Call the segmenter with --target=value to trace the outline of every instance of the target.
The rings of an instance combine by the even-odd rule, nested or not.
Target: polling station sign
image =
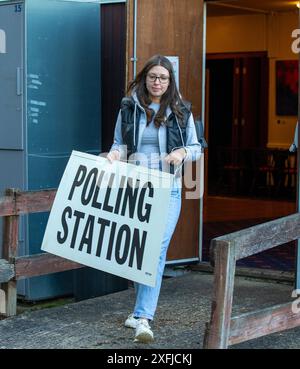
[[[62,178],[50,213],[42,245],[42,250],[100,270],[151,286],[155,285],[157,268],[162,240],[167,219],[172,179],[170,174],[118,161],[111,163],[105,158],[76,151],[73,151]]]

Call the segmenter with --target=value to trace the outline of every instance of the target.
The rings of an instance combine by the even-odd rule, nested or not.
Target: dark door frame
[[[300,289],[300,239],[298,239],[296,249],[296,256],[295,275],[295,289]],[[300,158],[300,151],[299,147],[300,137],[300,129],[298,129],[298,140],[297,161],[298,165],[297,178],[297,209],[299,213],[300,211],[300,203],[299,199],[300,193],[300,172],[299,168]],[[298,92],[298,123],[300,120],[300,85],[299,83]],[[299,69],[300,71],[300,54],[299,52],[298,63]]]
[[[239,52],[217,53],[210,53],[206,55],[206,59],[209,60],[235,59],[240,58],[248,58],[253,57],[264,58],[268,61],[268,55],[266,51],[260,52]],[[261,82],[261,92],[265,87],[267,90],[266,94],[262,95],[261,97],[263,100],[261,114],[261,122],[265,121],[268,123],[269,99],[269,67],[268,63],[262,63],[262,76],[263,78]],[[259,126],[260,132],[259,131],[260,137],[260,146],[264,147],[267,143],[268,131],[268,124]]]
[[[101,151],[105,152],[109,151],[113,141],[115,124],[117,117],[122,97],[125,95],[126,59],[126,3],[115,3],[101,4],[101,78],[102,100],[102,144]]]

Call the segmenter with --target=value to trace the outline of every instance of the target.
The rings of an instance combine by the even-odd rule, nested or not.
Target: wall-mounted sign
[[[5,54],[6,52],[6,34],[4,30],[0,29],[0,53]]]
[[[91,267],[151,286],[155,285],[157,268],[163,236],[167,218],[171,187],[173,176],[167,173],[117,161],[110,164],[107,159],[97,156],[73,151],[66,168],[56,195],[49,218],[42,245],[43,250]]]
[[[175,76],[176,83],[177,85],[178,90],[179,88],[179,57],[177,56],[166,56],[170,61],[172,64]]]

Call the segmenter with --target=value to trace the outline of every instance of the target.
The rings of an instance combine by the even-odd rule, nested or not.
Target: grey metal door
[[[23,66],[23,39],[24,7],[23,3],[3,4],[0,3],[0,149],[19,150],[23,149]]]

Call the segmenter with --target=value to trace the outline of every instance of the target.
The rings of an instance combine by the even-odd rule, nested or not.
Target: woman
[[[121,159],[124,146],[126,147],[126,159],[134,158],[134,162],[157,170],[176,172],[173,168],[180,167],[185,160],[197,160],[201,154],[201,146],[197,139],[193,117],[188,105],[183,102],[176,86],[174,73],[171,62],[165,56],[157,55],[147,61],[143,69],[129,85],[127,93],[129,97],[123,98],[115,129],[114,143],[107,157],[110,162]],[[133,313],[129,315],[125,322],[125,327],[136,328],[135,337],[136,341],[147,343],[153,341],[154,337],[149,322],[153,319],[157,306],[168,247],[179,217],[181,205],[181,176],[176,176],[172,188],[169,208],[168,219],[162,244],[156,283],[156,287],[151,287],[135,282],[136,301]]]

